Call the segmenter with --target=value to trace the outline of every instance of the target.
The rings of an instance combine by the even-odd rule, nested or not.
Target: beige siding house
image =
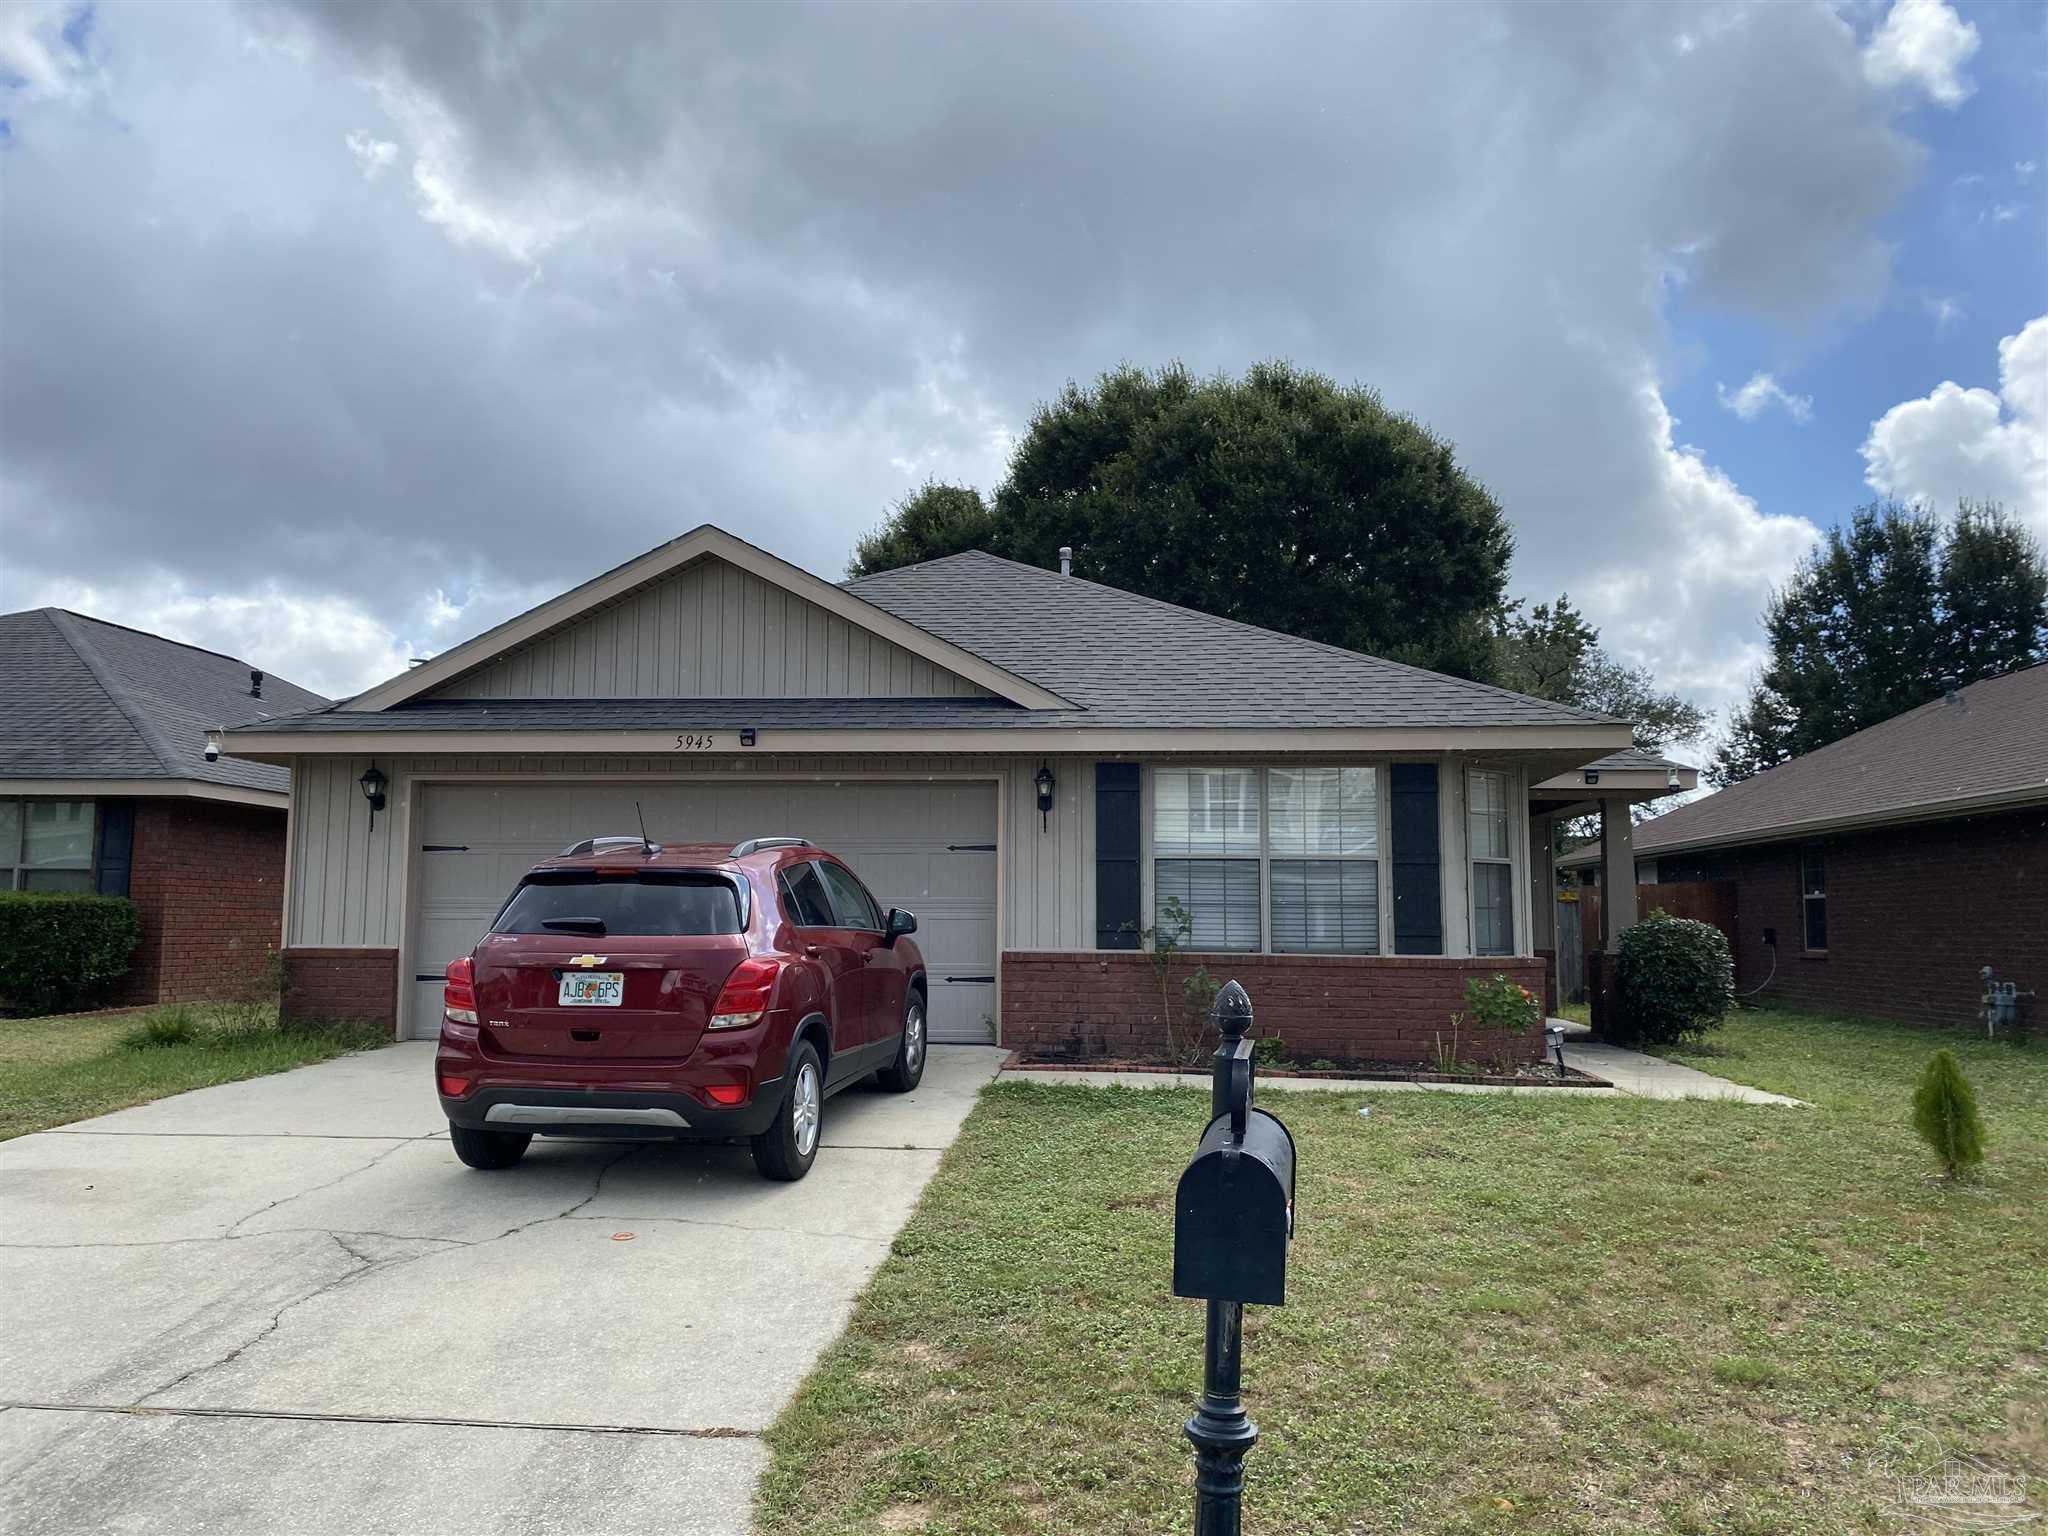
[[[403,1036],[435,1033],[442,968],[474,943],[524,868],[579,838],[646,829],[657,842],[802,835],[846,857],[883,901],[918,913],[935,1039],[1044,1042],[1085,1017],[1058,965],[1085,960],[1110,994],[1148,961],[1138,951],[1163,914],[1186,913],[1183,946],[1256,983],[1312,958],[1327,1015],[1396,975],[1418,1018],[1484,968],[1539,976],[1531,808],[1563,803],[1541,789],[1629,745],[1627,724],[1176,608],[1083,580],[972,553],[834,586],[708,525],[330,709],[218,732],[224,755],[290,766],[294,782],[284,940],[291,1006],[383,1017]]]

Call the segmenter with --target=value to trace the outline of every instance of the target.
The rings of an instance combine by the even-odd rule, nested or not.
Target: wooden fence
[[[1585,953],[1599,949],[1601,941],[1601,906],[1599,889],[1589,887],[1560,894],[1557,904],[1557,940],[1560,998],[1574,1003],[1586,997]],[[1723,931],[1733,952],[1737,947],[1737,887],[1733,881],[1703,881],[1637,885],[1637,910],[1642,917],[1659,908],[1670,915],[1705,922]]]

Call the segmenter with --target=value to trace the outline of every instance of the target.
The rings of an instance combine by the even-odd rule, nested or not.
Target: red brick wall
[[[1771,954],[1762,941],[1765,927],[1777,930],[1777,973],[1752,1001],[1933,1024],[1974,1023],[1980,1003],[1979,969],[1989,963],[2005,978],[2048,995],[2048,807],[2024,811],[1817,839],[1824,853],[1827,890],[1828,953],[1823,957],[1803,954],[1798,877],[1798,842],[1659,859],[1659,878],[1727,878],[1738,885],[1735,948],[1738,992],[1758,988],[1771,974]]]
[[[1256,1037],[1280,1036],[1291,1058],[1429,1062],[1439,1034],[1449,1043],[1451,1013],[1463,1011],[1466,979],[1499,973],[1541,995],[1544,963],[1535,957],[1481,959],[1213,954],[1177,959],[1170,984],[1176,1002],[1184,973],[1200,964],[1219,982],[1236,978],[1252,997]],[[1093,951],[1004,951],[1001,963],[1002,1043],[1014,1049],[1146,1059],[1158,1054],[1163,1036],[1160,988],[1151,957],[1145,953]],[[1476,1062],[1493,1056],[1529,1062],[1541,1058],[1543,1042],[1539,1029],[1512,1040],[1479,1036],[1467,1026],[1459,1034],[1459,1056]]]
[[[280,1012],[285,1019],[358,1019],[396,1028],[397,950],[389,948],[295,948],[284,951],[284,993]]]
[[[122,999],[135,1003],[252,997],[266,993],[270,958],[280,943],[287,818],[283,810],[183,798],[136,801],[129,894],[139,909],[143,934]]]

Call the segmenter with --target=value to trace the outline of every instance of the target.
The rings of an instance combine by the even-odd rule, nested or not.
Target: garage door
[[[417,874],[410,1034],[429,1039],[438,1031],[442,974],[448,961],[470,950],[524,870],[586,836],[634,833],[636,799],[655,842],[736,842],[752,836],[803,836],[845,859],[884,904],[914,911],[930,979],[930,1028],[934,1040],[993,1042],[996,956],[996,791],[993,783],[818,783],[556,784],[428,784],[415,814]]]

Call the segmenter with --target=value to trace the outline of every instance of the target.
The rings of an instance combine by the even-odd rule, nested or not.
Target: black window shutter
[[[1390,766],[1391,862],[1396,954],[1443,954],[1443,936],[1438,773],[1437,764],[1397,763]]]
[[[95,856],[95,891],[101,895],[125,897],[129,894],[132,859],[134,802],[104,800],[97,803],[97,830]]]
[[[1108,950],[1133,950],[1139,948],[1139,931],[1143,925],[1141,907],[1142,885],[1140,864],[1141,842],[1139,765],[1133,763],[1103,762],[1095,764],[1097,948]]]

